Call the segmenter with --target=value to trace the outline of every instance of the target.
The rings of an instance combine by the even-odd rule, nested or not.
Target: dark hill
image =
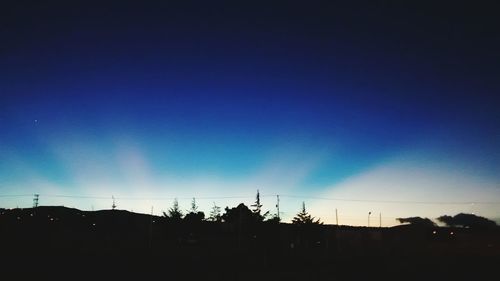
[[[149,274],[162,276],[187,277],[192,280],[247,280],[255,278],[297,280],[357,280],[379,275],[405,276],[409,279],[428,278],[429,274],[435,277],[469,276],[476,279],[490,273],[500,256],[500,233],[498,229],[477,230],[468,228],[457,228],[423,227],[406,225],[390,228],[376,228],[322,225],[294,225],[283,223],[260,223],[245,225],[234,223],[169,221],[162,217],[117,210],[85,211],[63,207],[42,206],[37,208],[0,210],[0,245],[3,257],[8,257],[5,269],[21,265],[25,268],[36,268],[41,271],[56,265],[60,272],[95,272],[99,270],[129,277],[138,272],[141,279]],[[449,267],[461,269],[462,273],[449,271]]]

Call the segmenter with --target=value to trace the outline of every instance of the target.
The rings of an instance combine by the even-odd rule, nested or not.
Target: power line
[[[450,205],[458,205],[481,204],[500,204],[500,201],[491,201],[487,202],[475,201],[413,201],[407,200],[409,201],[403,200],[380,200],[358,199],[337,198],[317,197],[304,196],[288,195],[280,195],[283,197],[302,199],[323,200],[334,201],[357,202],[375,203],[408,204],[436,204],[441,205],[445,204]]]
[[[334,201],[348,202],[371,203],[407,204],[417,204],[440,205],[468,205],[473,204],[496,205],[500,205],[500,201],[423,201],[401,200],[378,200],[362,199],[344,198],[322,197],[308,196],[285,194],[269,194],[265,195],[260,195],[260,197],[275,197],[280,196],[280,197],[301,199]],[[40,197],[59,198],[90,199],[109,200],[109,196],[72,195],[48,194],[39,194]],[[182,200],[188,200],[194,197],[140,197],[125,196],[127,197],[114,197],[115,199],[124,200],[152,200],[156,201],[177,199]],[[252,199],[254,196],[249,195],[247,196],[204,196],[196,197],[197,200],[233,199]],[[34,194],[5,194],[0,196],[0,198],[19,197],[32,197]]]
[[[61,198],[66,198],[85,199],[104,199],[109,200],[109,196],[90,196],[72,195],[59,195],[45,194],[41,194],[39,195],[44,197]]]
[[[0,195],[0,197],[31,197],[34,195],[32,194],[8,194],[4,195]]]
[[[40,196],[52,198],[63,198],[86,199],[100,199],[109,200],[109,196],[102,196],[80,195],[70,195],[48,194],[39,194]],[[114,197],[114,199],[127,200],[175,200],[173,199],[186,200],[194,198],[192,197],[135,197],[128,196],[124,197]],[[254,197],[252,196],[204,196],[200,197],[196,197],[197,200],[203,200],[224,199],[249,199]],[[17,195],[0,195],[0,197],[32,197],[34,194],[19,194]],[[277,195],[270,195],[266,196],[260,196],[265,197],[275,196]]]

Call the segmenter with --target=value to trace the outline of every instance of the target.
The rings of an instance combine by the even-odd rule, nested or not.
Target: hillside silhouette
[[[98,269],[117,275],[133,273],[185,277],[191,280],[250,280],[252,276],[258,279],[309,280],[338,280],[367,278],[371,276],[400,275],[410,279],[430,275],[434,278],[442,277],[487,276],[500,258],[500,228],[433,227],[410,224],[388,228],[323,225],[318,223],[302,223],[298,224],[280,223],[275,220],[262,221],[245,205],[241,204],[223,214],[224,221],[210,221],[193,218],[176,220],[163,216],[154,216],[118,210],[84,211],[72,208],[43,206],[35,208],[0,210],[0,245],[3,257],[9,257],[9,269],[19,265],[44,271],[47,264],[57,264],[58,272],[78,270],[75,264],[82,264],[94,271]],[[458,272],[448,269],[457,266],[468,270]]]

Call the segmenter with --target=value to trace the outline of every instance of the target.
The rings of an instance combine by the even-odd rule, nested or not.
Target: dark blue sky
[[[178,196],[175,188],[160,190],[165,178],[182,178],[183,184],[190,186],[189,179],[217,178],[217,182],[232,181],[244,182],[271,169],[272,181],[256,182],[269,193],[286,191],[310,195],[335,189],[335,185],[389,163],[446,163],[447,170],[463,169],[464,173],[499,188],[500,132],[500,82],[500,22],[494,8],[483,4],[431,3],[339,3],[292,1],[235,3],[214,1],[209,3],[153,1],[146,4],[141,1],[112,1],[105,3],[83,1],[15,2],[1,6],[0,87],[0,193],[15,193],[16,189],[43,193],[47,185],[36,186],[40,181],[54,185],[57,192],[72,194],[84,191],[96,172],[106,184],[119,185],[127,176],[119,161],[131,162],[129,152],[145,166],[153,191]],[[272,185],[280,182],[291,186],[273,189]],[[291,175],[299,175],[295,181],[287,182]],[[482,192],[475,185],[469,193]],[[401,155],[409,155],[411,159],[401,160]],[[238,194],[240,189],[223,191]]]

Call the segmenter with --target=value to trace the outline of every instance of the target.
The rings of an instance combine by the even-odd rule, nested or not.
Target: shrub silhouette
[[[245,204],[241,203],[236,207],[232,208],[225,207],[225,212],[222,216],[222,220],[225,222],[230,223],[241,223],[246,225],[254,223],[256,220],[256,216]]]
[[[395,218],[401,223],[407,223],[411,225],[419,226],[424,227],[432,227],[436,226],[434,222],[431,220],[427,218],[417,217],[408,217],[406,218]]]
[[[444,215],[437,218],[437,220],[449,226],[453,227],[457,226],[475,228],[491,228],[497,226],[495,222],[486,218],[472,214],[460,213],[454,216]]]

